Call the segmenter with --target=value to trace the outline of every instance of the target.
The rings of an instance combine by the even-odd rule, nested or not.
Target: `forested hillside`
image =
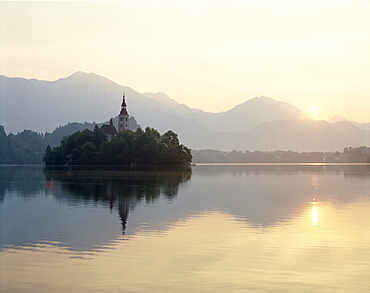
[[[11,135],[7,136],[3,126],[0,126],[0,164],[40,164],[42,159],[42,155],[47,145],[45,142],[43,135],[29,130],[26,130],[16,135],[9,134]]]
[[[64,126],[59,126],[51,133],[42,134],[29,130],[25,130],[19,133],[7,135],[3,126],[0,125],[0,164],[42,164],[42,156],[48,144],[53,147],[59,144],[63,137],[77,131],[81,131],[85,129],[94,129],[94,124],[84,122],[86,123],[70,123]]]

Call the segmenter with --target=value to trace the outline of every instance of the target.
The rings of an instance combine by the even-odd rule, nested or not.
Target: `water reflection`
[[[317,226],[319,222],[319,210],[317,204],[317,202],[313,201],[312,203],[311,201],[312,209],[312,225]]]
[[[341,176],[347,180],[355,179],[360,180],[370,180],[370,164],[349,164],[345,165],[341,164],[322,164],[318,165],[312,164],[255,164],[251,165],[245,164],[227,164],[223,165],[201,164],[197,164],[197,172],[203,176],[222,176],[226,175],[239,176],[262,175],[283,175],[288,176],[312,173],[317,175],[324,174],[336,175]]]
[[[370,165],[348,165],[344,166],[334,165],[270,165],[200,165],[193,169],[192,185],[195,191],[201,190],[202,197],[197,197],[198,206],[207,205],[201,201],[212,199],[212,205],[217,210],[231,212],[235,215],[246,220],[255,225],[265,227],[272,226],[282,222],[292,221],[308,208],[312,209],[311,203],[314,197],[316,202],[329,202],[339,206],[364,199],[369,199],[370,177]]]
[[[44,171],[46,179],[46,184],[49,185],[56,181],[60,182],[62,188],[65,193],[70,193],[74,196],[67,199],[78,202],[92,199],[96,201],[100,200],[110,202],[110,204],[119,196],[135,197],[139,200],[144,200],[148,202],[154,202],[160,195],[164,195],[166,198],[170,199],[176,196],[178,192],[179,185],[189,180],[191,176],[191,169],[186,167],[180,168],[141,168],[137,167],[132,169],[126,168],[110,168],[112,167],[102,168],[98,167],[94,168],[82,168],[84,167],[69,168],[45,167]]]
[[[27,199],[31,199],[36,197],[43,193],[44,188],[44,184],[45,178],[42,167],[38,166],[0,166],[0,204],[4,201],[5,193],[8,192],[22,198]]]
[[[79,251],[90,250],[107,245],[111,241],[117,238],[116,220],[115,213],[118,213],[121,225],[121,234],[125,233],[129,212],[134,210],[142,202],[152,205],[160,198],[170,202],[177,196],[180,186],[191,179],[191,168],[98,168],[88,168],[42,167],[38,166],[20,167],[0,167],[1,176],[2,198],[1,204],[5,205],[2,215],[2,221],[7,225],[0,225],[0,241],[1,247],[18,246],[35,243],[57,243]],[[106,215],[106,207],[110,210],[112,216]],[[63,205],[70,208],[64,209]]]
[[[106,246],[120,235],[125,234],[127,240],[131,236],[156,230],[158,235],[167,227],[192,215],[210,211],[215,211],[230,214],[261,230],[285,223],[293,222],[310,208],[309,218],[313,226],[319,226],[319,203],[329,202],[338,207],[351,203],[369,199],[370,166],[277,166],[200,166],[178,169],[128,168],[75,168],[55,167],[51,168],[33,167],[0,167],[1,179],[0,197],[5,205],[2,219],[7,225],[1,225],[0,242],[3,246],[48,242],[59,243],[77,251],[87,251]],[[320,206],[320,219],[324,216]]]
[[[116,241],[108,249],[80,258],[64,247],[57,247],[50,245],[37,246],[32,252],[11,250],[3,258],[6,270],[2,273],[3,288],[18,292],[25,284],[35,292],[57,291],[62,292],[189,292],[288,292],[369,292],[370,286],[368,275],[369,239],[357,236],[366,234],[369,223],[366,205],[350,204],[347,209],[341,212],[334,209],[329,205],[324,207],[324,212],[327,216],[324,225],[312,229],[304,214],[289,225],[279,224],[263,233],[256,227],[228,213],[216,212],[205,212],[190,216],[165,229],[161,237],[157,237],[155,231],[133,238],[130,242]],[[342,225],[350,219],[352,225]]]
[[[2,289],[6,291],[24,292],[92,292],[96,291],[115,292],[217,292],[221,291],[286,292],[287,288],[293,292],[336,292],[340,291],[369,292],[368,272],[370,252],[367,234],[370,226],[368,213],[370,200],[369,167],[359,166],[196,166],[191,169],[147,169],[0,167],[1,217],[0,246]]]
[[[187,182],[191,177],[191,169],[188,167],[159,167],[113,168],[109,167],[103,168],[83,168],[81,167],[65,169],[48,167],[44,169],[46,180],[46,185],[50,185],[58,182],[62,192],[54,192],[55,198],[61,202],[69,204],[78,204],[96,202],[104,203],[109,206],[110,210],[117,208],[121,221],[123,235],[126,227],[128,214],[130,209],[134,210],[136,205],[142,201],[153,204],[163,195],[166,199],[171,200],[177,196],[180,184]]]

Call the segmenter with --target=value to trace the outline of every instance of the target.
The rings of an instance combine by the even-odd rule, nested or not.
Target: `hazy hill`
[[[362,124],[347,120],[337,114],[330,122],[324,121],[316,121],[295,107],[288,103],[278,101],[263,96],[254,98],[225,112],[213,114],[190,108],[173,100],[163,93],[152,94],[147,92],[145,95],[171,107],[178,113],[182,115],[187,115],[204,124],[212,131],[202,136],[193,135],[190,146],[195,149],[215,149],[228,151],[235,150],[271,150],[320,151],[342,151],[344,147],[353,146],[370,145],[368,123]]]
[[[357,128],[348,122],[340,122],[332,124],[325,121],[308,120],[278,120],[266,122],[243,134],[237,133],[211,133],[194,141],[194,149],[215,149],[228,151],[235,150],[262,150],[266,151],[279,150],[310,151],[342,151],[345,146],[354,146],[369,145],[369,132],[362,131]]]
[[[348,122],[353,125],[357,128],[361,130],[366,130],[370,131],[370,123],[362,123],[362,124],[357,122],[348,120],[343,117],[339,115],[336,115],[334,116],[327,121],[331,123],[344,122]]]
[[[270,145],[273,140],[275,149],[303,151],[331,151],[342,150],[347,146],[357,146],[369,144],[364,133],[349,123],[347,122],[340,122],[331,124],[326,121],[304,120],[296,120],[292,121],[277,121],[264,123],[247,133],[245,138],[248,144],[251,149],[258,149],[271,150]]]
[[[267,121],[282,120],[309,119],[307,115],[295,107],[288,103],[261,96],[262,97],[257,97],[237,106],[234,108],[224,113],[216,122],[215,127],[221,132],[232,132],[243,133]],[[236,120],[240,123],[235,123]]]
[[[197,109],[193,109],[179,103],[162,93],[153,94],[149,93],[141,94],[126,86],[120,85],[106,78],[92,73],[76,72],[70,76],[53,81],[28,80],[23,78],[11,78],[0,75],[0,102],[1,108],[0,125],[4,125],[6,133],[16,133],[27,129],[43,133],[52,131],[58,126],[66,125],[71,122],[91,122],[102,123],[118,115],[122,99],[122,93],[125,92],[128,111],[130,115],[135,117],[143,129],[147,126],[156,128],[162,133],[170,129],[178,133],[182,143],[193,149],[201,149],[208,148],[224,150],[242,150],[251,149],[274,150],[278,149],[289,150],[341,150],[347,146],[369,145],[368,125],[362,124],[354,126],[342,119],[333,124],[323,121],[308,120],[306,114],[290,104],[265,97],[255,98],[250,100],[222,113],[210,113]]]
[[[21,78],[11,78],[0,76],[1,91],[0,102],[4,111],[0,118],[0,125],[4,125],[6,132],[17,133],[27,128],[39,132],[51,132],[56,126],[65,125],[70,122],[103,122],[118,115],[122,99],[122,93],[125,92],[129,115],[134,116],[143,129],[147,126],[156,127],[161,133],[171,129],[184,135],[198,134],[209,131],[196,121],[177,114],[169,107],[155,100],[142,95],[128,87],[119,85],[103,77],[90,73],[77,72],[66,78],[62,78],[55,81],[49,81],[29,80]]]
[[[172,111],[179,115],[192,119],[205,126],[209,131],[214,129],[214,123],[223,113],[212,113],[203,111],[199,109],[195,109],[179,103],[175,100],[169,97],[164,93],[144,93],[144,95],[157,101],[161,103],[166,106],[170,107]]]
[[[334,116],[327,121],[330,123],[334,123],[339,122],[346,121],[348,120],[343,117],[339,115],[336,115]]]
[[[64,125],[70,122],[101,121],[105,121],[115,114],[112,115],[109,110],[109,106],[119,103],[119,99],[122,92],[121,87],[106,79],[92,74],[78,72],[66,78],[62,78],[56,81],[51,81],[28,80],[21,78],[8,78],[0,75],[1,91],[1,103],[5,110],[3,114],[0,118],[0,124],[4,125],[7,132],[15,133],[27,128],[38,132],[52,131],[57,125]]]
[[[193,109],[183,104],[180,104],[163,93],[144,93],[145,96],[150,97],[170,107],[179,114],[193,119],[205,125],[214,132],[242,133],[252,129],[265,121],[282,120],[309,119],[308,116],[297,108],[288,103],[279,101],[263,96],[254,98],[236,106],[233,108],[227,111],[219,113],[210,113],[197,109]]]

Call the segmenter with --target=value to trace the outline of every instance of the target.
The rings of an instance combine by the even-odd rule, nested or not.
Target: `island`
[[[86,129],[66,136],[61,140],[60,145],[52,148],[48,145],[43,156],[43,162],[47,165],[190,165],[192,158],[191,150],[180,143],[177,133],[170,130],[161,135],[155,128],[147,127],[144,132],[140,127],[135,132],[128,130],[118,133],[108,139],[108,136],[96,126],[93,131]]]

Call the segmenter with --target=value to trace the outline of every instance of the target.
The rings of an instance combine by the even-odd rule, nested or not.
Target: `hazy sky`
[[[213,112],[225,111],[256,96],[262,95],[291,103],[303,111],[308,112],[315,105],[319,111],[313,116],[319,119],[328,119],[336,114],[361,122],[370,122],[370,92],[369,88],[370,72],[370,5],[368,1],[263,1],[215,2],[211,1],[195,2],[160,2],[150,1],[86,2],[0,2],[0,74],[9,76],[53,80],[67,76],[77,71],[93,72],[140,92],[164,92],[174,99],[189,106]]]

